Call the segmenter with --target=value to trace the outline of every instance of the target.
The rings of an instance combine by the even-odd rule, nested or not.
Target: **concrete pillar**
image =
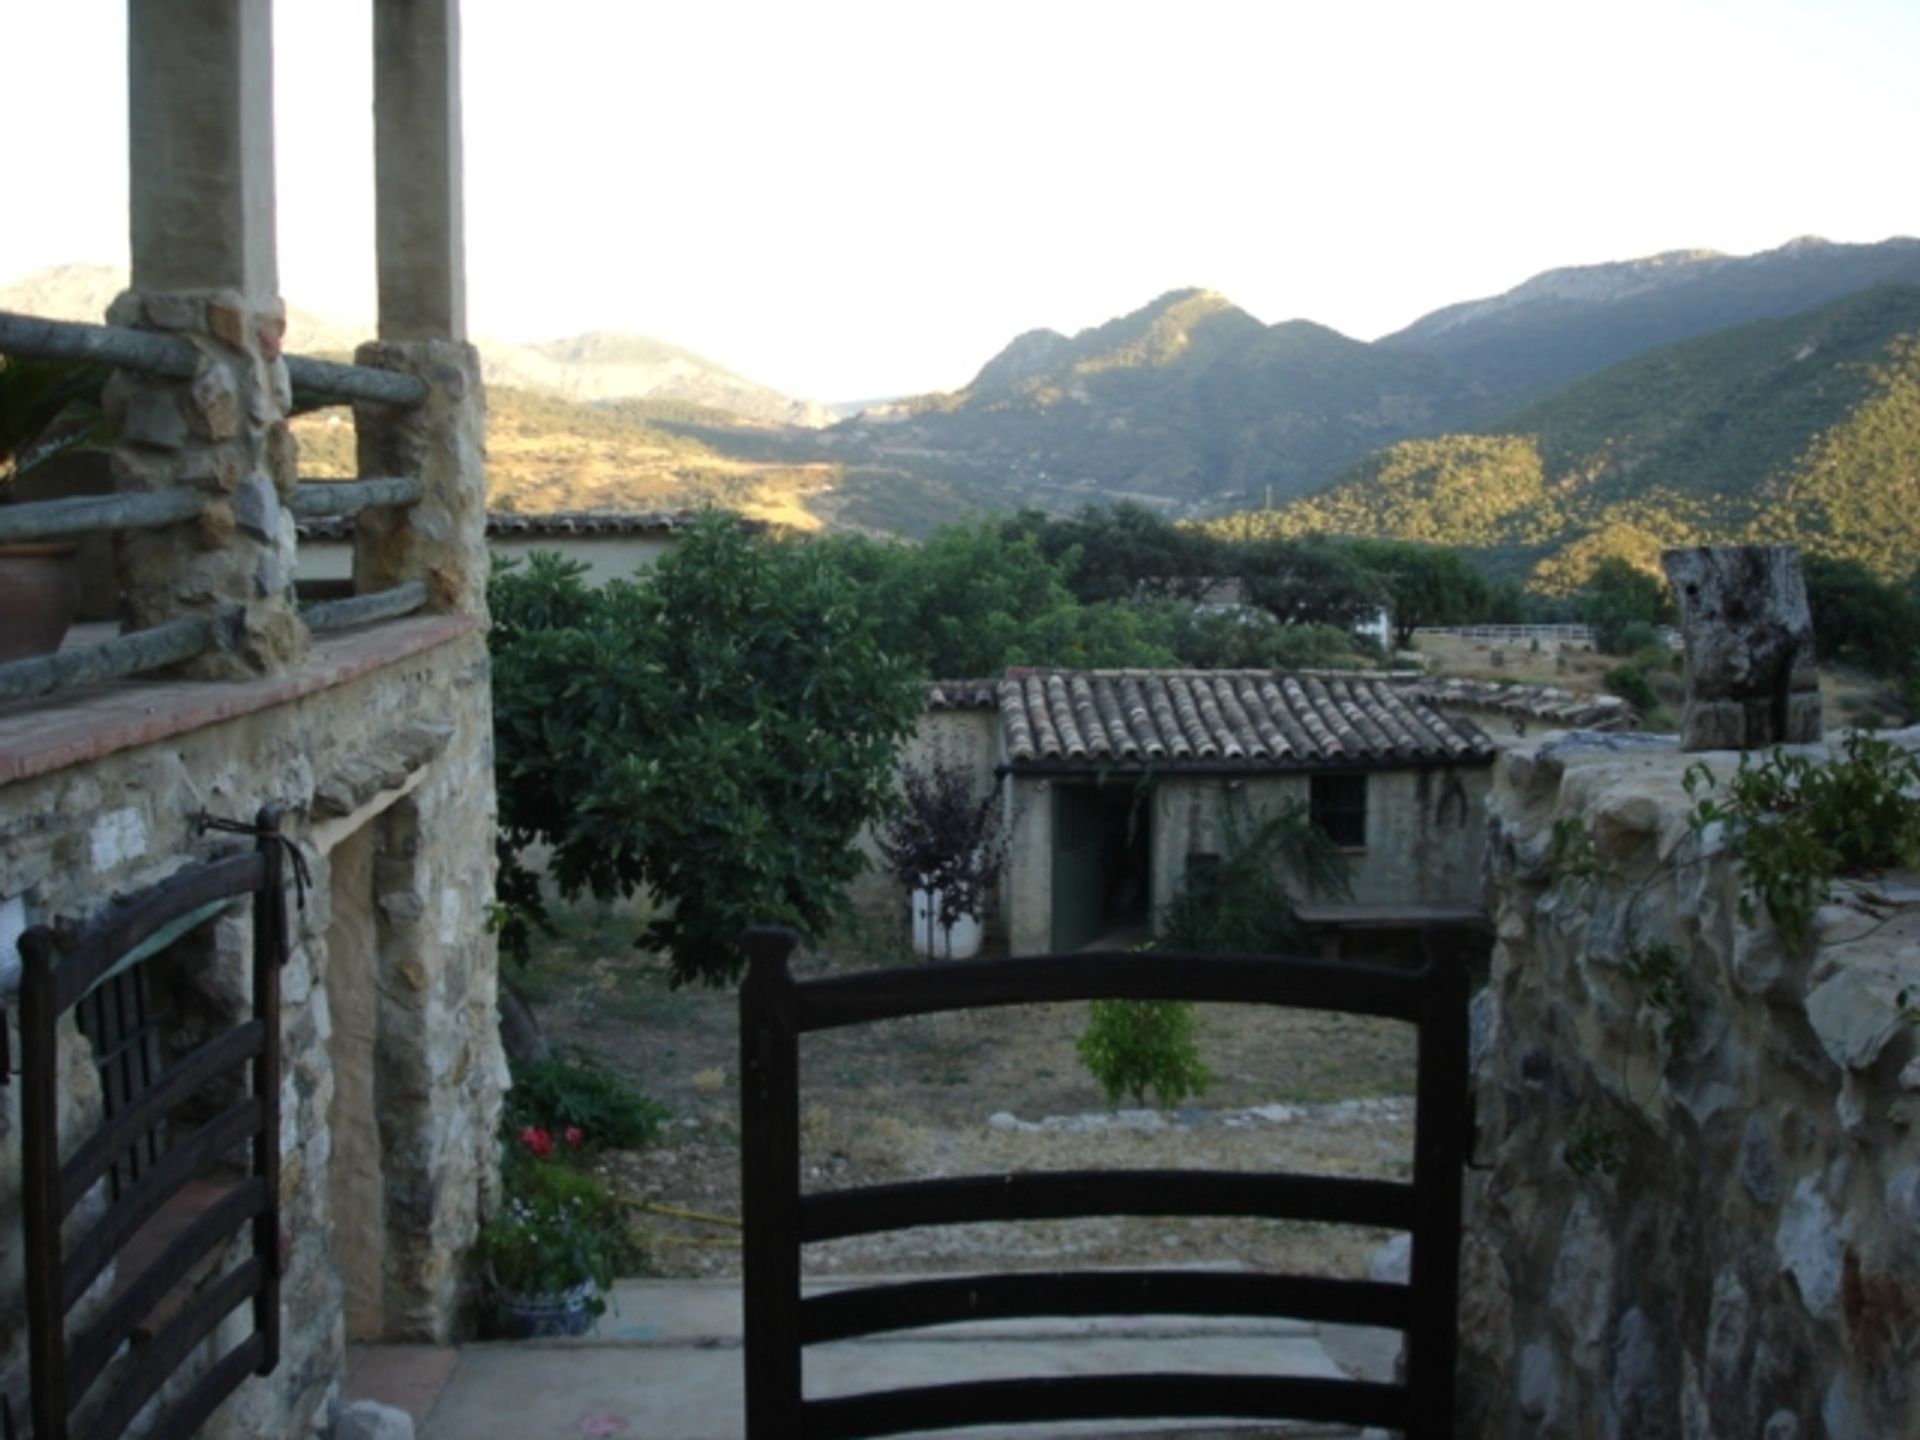
[[[359,470],[362,475],[419,475],[426,484],[424,501],[410,509],[365,511],[356,524],[354,586],[360,594],[413,580],[426,581],[434,610],[484,613],[488,562],[485,537],[484,400],[477,355],[466,342],[459,33],[459,0],[374,0],[377,225],[380,341],[361,347],[356,359],[362,365],[413,372],[428,381],[432,393],[422,405],[408,409],[363,403],[356,407]]]
[[[271,303],[278,294],[273,153],[271,0],[128,0],[132,288],[141,291],[224,289],[238,291],[251,304]]]
[[[116,489],[194,488],[209,499],[204,515],[190,523],[118,536],[125,619],[136,630],[194,613],[232,616],[222,647],[188,663],[187,673],[207,678],[232,678],[278,671],[303,659],[308,641],[293,600],[294,525],[285,504],[297,482],[296,446],[286,423],[291,394],[281,348],[285,315],[277,293],[274,222],[271,12],[270,0],[129,0],[130,196],[133,287],[108,310],[111,322],[177,333],[192,340],[202,359],[187,381],[122,371],[109,383],[105,404],[117,435],[112,460]]]
[[[380,339],[391,341],[466,339],[459,32],[459,0],[374,0],[376,211]]]

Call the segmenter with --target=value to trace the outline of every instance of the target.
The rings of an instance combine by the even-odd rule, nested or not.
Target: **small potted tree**
[[[997,785],[977,798],[968,768],[950,761],[936,760],[924,765],[909,765],[901,772],[900,806],[883,822],[875,838],[889,870],[910,892],[914,953],[931,958],[966,959],[980,952],[988,894],[1003,865],[1005,848]]]

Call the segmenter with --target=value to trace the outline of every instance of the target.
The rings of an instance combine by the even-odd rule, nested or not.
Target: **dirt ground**
[[[1086,1008],[1074,1003],[920,1017],[806,1036],[802,1043],[802,1181],[809,1190],[920,1177],[1088,1167],[1268,1169],[1400,1179],[1411,1174],[1414,1046],[1412,1028],[1392,1022],[1235,1006],[1199,1006],[1198,1043],[1214,1084],[1175,1114],[1111,1107],[1074,1052]],[[738,1274],[739,1157],[735,999],[732,990],[671,989],[661,962],[628,948],[634,924],[614,911],[584,907],[565,916],[563,937],[518,977],[557,1050],[589,1054],[665,1105],[672,1115],[661,1144],[603,1158],[603,1169],[637,1205],[637,1224],[657,1274],[675,1278]],[[807,1247],[809,1274],[866,1274],[1076,1266],[1208,1263],[1356,1275],[1392,1232],[1254,1220],[1113,1219],[925,1228]],[[802,974],[888,962],[884,949],[867,943],[838,961],[813,956],[797,967]]]

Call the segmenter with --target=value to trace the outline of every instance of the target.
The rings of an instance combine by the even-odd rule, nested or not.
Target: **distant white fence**
[[[1524,643],[1537,640],[1543,643],[1566,644],[1592,644],[1593,628],[1588,624],[1569,623],[1565,624],[1477,625],[1449,627],[1423,627],[1416,629],[1415,635],[1444,635],[1467,639]],[[1660,638],[1670,649],[1677,650],[1683,648],[1683,638],[1675,627],[1656,627]]]

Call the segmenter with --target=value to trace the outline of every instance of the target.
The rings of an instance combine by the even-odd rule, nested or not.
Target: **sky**
[[[844,401],[959,387],[1017,333],[1044,326],[1072,334],[1186,285],[1213,288],[1268,323],[1304,317],[1371,340],[1443,305],[1501,292],[1545,269],[1696,248],[1748,254],[1809,234],[1858,243],[1920,233],[1920,191],[1910,174],[1920,123],[1920,4],[1913,0],[1485,0],[1155,0],[886,0],[542,0],[465,0],[463,26],[469,308],[473,333],[534,342],[594,329],[632,330],[689,347],[759,382],[805,398]],[[51,263],[126,260],[126,105],[118,71],[125,0],[0,0],[0,47],[15,130],[0,213],[0,285]],[[350,322],[373,314],[370,0],[277,0],[274,19],[281,290],[291,304]],[[22,143],[20,116],[43,116],[45,144]]]

